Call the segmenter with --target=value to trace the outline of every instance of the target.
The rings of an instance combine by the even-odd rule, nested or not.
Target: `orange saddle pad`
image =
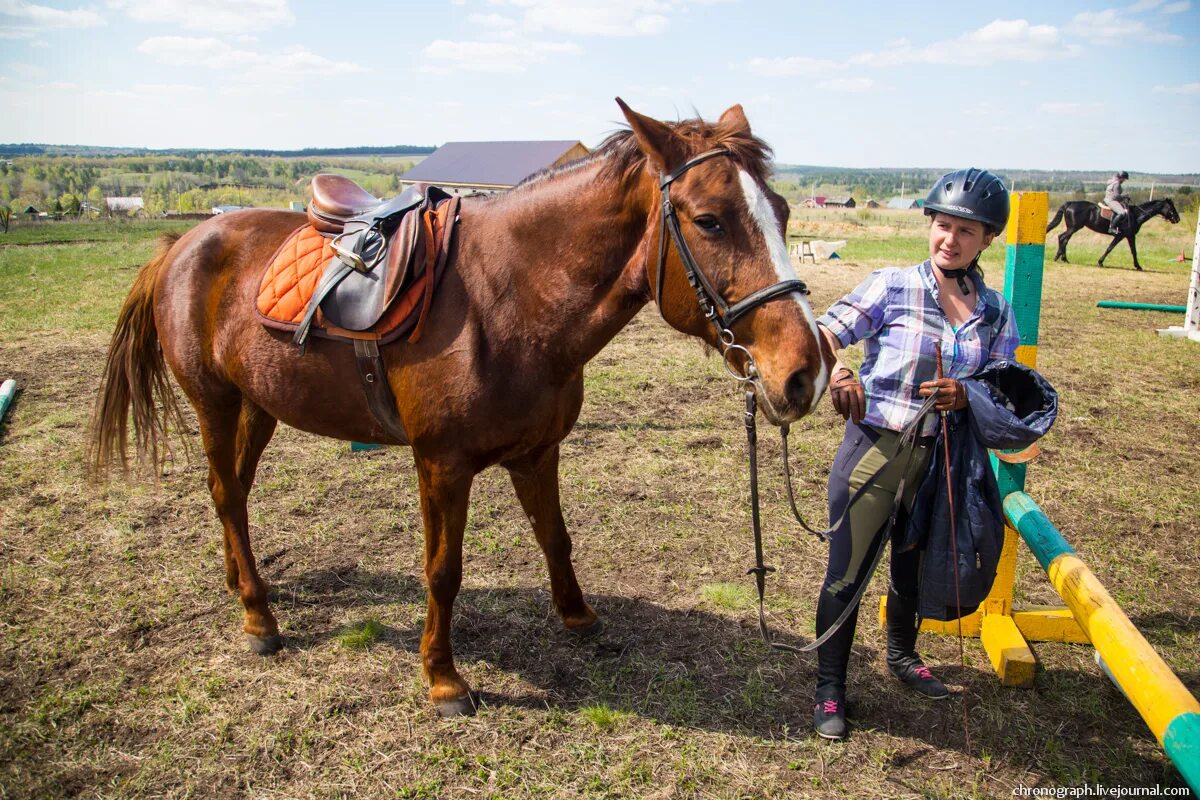
[[[308,224],[304,224],[289,235],[270,260],[261,279],[256,308],[260,320],[268,327],[291,332],[297,330],[325,270],[336,256],[327,237]],[[311,329],[313,335],[339,340],[372,339],[384,343],[392,341],[416,327],[409,341],[416,341],[420,332],[420,323],[431,299],[431,281],[435,283],[445,260],[445,250],[438,246],[445,221],[442,214],[430,212],[427,220],[429,235],[425,241],[424,253],[431,263],[417,274],[408,286],[402,287],[377,324],[368,331],[351,331],[329,324],[320,310]]]

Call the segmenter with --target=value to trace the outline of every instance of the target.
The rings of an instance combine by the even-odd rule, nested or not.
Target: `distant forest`
[[[398,192],[400,176],[436,148],[405,145],[384,147],[318,148],[284,151],[258,150],[157,150],[35,144],[0,144],[0,206],[19,214],[29,207],[65,217],[107,212],[105,197],[141,197],[145,208],[135,213],[156,216],[169,212],[196,213],[221,205],[286,207],[290,202],[307,200],[309,180],[317,172],[335,172],[353,178],[379,198]],[[944,170],[931,168],[877,168],[863,169],[777,164],[771,185],[795,205],[812,196],[852,196],[860,205],[870,198],[883,202],[894,196],[920,197]],[[1110,175],[1105,172],[1027,170],[1002,170],[998,174],[1017,189],[1050,191],[1052,203],[1085,198],[1098,199]],[[1135,201],[1146,200],[1153,189],[1155,196],[1174,195],[1182,210],[1200,202],[1200,174],[1164,175],[1134,173],[1125,188]]]
[[[822,196],[850,195],[860,204],[869,199],[885,202],[892,197],[922,198],[936,179],[947,171],[939,168],[872,168],[862,169],[776,164],[773,187],[795,204],[813,195]],[[1086,199],[1102,193],[1112,173],[1101,171],[997,170],[996,174],[1009,186],[1021,190],[1048,191],[1056,203],[1070,199]],[[1132,173],[1124,187],[1127,193],[1139,201],[1145,199],[1153,187],[1156,197],[1166,194],[1184,196],[1188,205],[1194,192],[1200,195],[1200,174],[1164,174]]]
[[[191,157],[209,155],[237,155],[290,158],[295,157],[416,155],[428,155],[437,148],[433,146],[400,145],[388,146],[365,146],[338,148],[307,148],[296,150],[245,149],[189,149],[185,148],[165,149],[131,148],[78,145],[24,144],[0,144],[0,157],[32,155],[95,157],[128,156],[178,156]]]

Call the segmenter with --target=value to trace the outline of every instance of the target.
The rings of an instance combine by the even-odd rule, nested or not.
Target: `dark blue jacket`
[[[1016,362],[992,361],[973,377],[962,381],[968,396],[968,408],[948,414],[950,470],[953,482],[958,573],[956,593],[949,507],[945,481],[945,459],[940,426],[930,463],[920,485],[902,537],[895,543],[899,553],[919,546],[924,549],[920,571],[918,614],[925,619],[950,620],[972,613],[989,593],[995,578],[1003,540],[1002,501],[987,449],[1026,448],[1049,430],[1057,414],[1057,394],[1051,385],[1034,370]]]

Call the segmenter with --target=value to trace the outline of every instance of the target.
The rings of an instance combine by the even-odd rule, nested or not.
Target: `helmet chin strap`
[[[946,277],[955,279],[961,292],[965,296],[971,295],[970,288],[966,278],[969,272],[978,266],[978,262],[979,254],[977,254],[968,267],[954,270],[947,270],[935,265]]]

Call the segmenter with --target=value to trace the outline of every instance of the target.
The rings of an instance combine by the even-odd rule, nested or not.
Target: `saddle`
[[[308,208],[308,223],[296,229],[271,257],[260,283],[256,312],[265,326],[290,332],[303,354],[309,336],[353,343],[365,393],[373,415],[393,438],[409,442],[396,411],[395,400],[385,376],[379,347],[408,334],[409,343],[420,339],[438,282],[448,258],[457,219],[459,199],[434,186],[415,185],[393,199],[380,201],[347,178],[320,174],[313,179],[313,199]]]

